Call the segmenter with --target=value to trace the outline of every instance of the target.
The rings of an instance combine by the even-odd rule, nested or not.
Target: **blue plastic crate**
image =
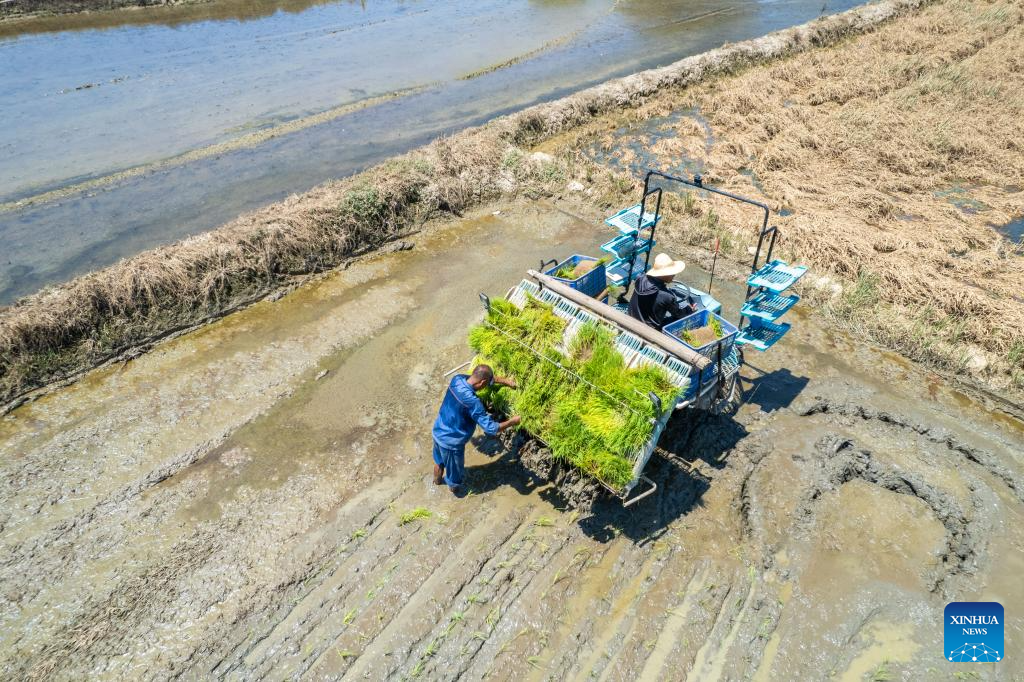
[[[589,261],[598,261],[597,258],[577,254],[562,262],[544,273],[591,297],[597,297],[606,287],[606,267],[602,262],[580,277],[574,280],[555,276],[556,272],[566,266],[575,268],[580,262]]]
[[[667,325],[663,328],[663,332],[676,339],[712,361],[702,372],[702,380],[706,381],[714,376],[717,371],[718,350],[720,346],[723,359],[727,357],[733,349],[735,340],[739,330],[733,325],[720,316],[706,310],[702,310]],[[709,323],[709,316],[714,316],[721,324],[723,332],[723,337],[700,347],[693,347],[682,338],[681,331],[703,327]]]

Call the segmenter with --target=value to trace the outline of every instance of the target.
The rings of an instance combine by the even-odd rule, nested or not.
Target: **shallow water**
[[[1024,240],[1024,216],[995,227],[998,232],[1014,243],[1018,243]]]
[[[8,122],[0,131],[0,200],[22,199],[134,167],[140,172],[105,186],[0,212],[0,233],[5,257],[0,262],[0,303],[155,246],[218,226],[243,212],[353,172],[443,134],[606,80],[811,19],[824,7],[813,0],[762,2],[715,0],[697,7],[682,0],[520,0],[512,3],[486,0],[472,4],[399,2],[349,3],[273,2],[231,3],[221,16],[211,8],[180,8],[156,14],[126,11],[123,25],[108,24],[110,17],[66,17],[21,25],[22,34],[0,38],[0,56],[7,66],[0,78],[0,102]],[[150,164],[286,124],[301,124],[320,112],[398,93],[394,98],[244,148],[203,155],[195,160],[168,166]],[[847,9],[856,2],[826,3],[825,13]]]

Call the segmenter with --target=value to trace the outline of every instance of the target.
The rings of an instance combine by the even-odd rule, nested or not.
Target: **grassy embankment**
[[[76,13],[80,12],[176,5],[199,4],[211,2],[215,0],[11,0],[0,5],[0,20],[18,18]]]
[[[612,81],[556,101],[531,108],[434,143],[346,180],[330,183],[242,217],[217,230],[144,253],[61,286],[49,288],[0,311],[0,404],[9,409],[38,387],[70,379],[97,364],[136,353],[157,340],[250,303],[309,274],[324,271],[407,233],[432,215],[454,214],[488,200],[517,195],[540,197],[562,191],[568,178],[597,177],[596,183],[622,201],[633,191],[630,179],[597,171],[569,147],[556,158],[534,159],[528,148],[614,111],[642,105],[655,94],[688,86],[710,77],[839,40],[920,6],[919,0],[891,0],[688,58],[672,65]]]

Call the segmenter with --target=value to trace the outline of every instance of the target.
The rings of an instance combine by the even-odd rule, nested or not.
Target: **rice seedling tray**
[[[801,299],[798,295],[784,296],[763,291],[745,303],[741,310],[741,314],[751,319],[755,318],[770,322],[774,322],[781,317]]]
[[[654,213],[645,211],[641,222],[640,217],[640,204],[636,204],[620,211],[605,220],[606,224],[619,230],[621,234],[633,236],[639,231],[655,226],[661,219],[661,215],[655,216]]]
[[[601,245],[601,250],[611,254],[618,259],[623,259],[635,254],[646,253],[651,249],[655,242],[649,239],[637,239],[633,236],[629,235],[621,235]]]
[[[736,342],[741,345],[746,345],[763,352],[767,350],[781,339],[789,330],[791,326],[789,323],[775,323],[762,321],[754,317],[748,326],[743,329],[738,336]]]
[[[802,277],[808,270],[808,266],[790,266],[786,261],[774,260],[763,266],[748,278],[748,286],[766,289],[777,294],[782,293]]]

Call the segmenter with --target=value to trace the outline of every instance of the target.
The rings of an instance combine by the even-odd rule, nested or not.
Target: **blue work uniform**
[[[472,436],[477,424],[489,435],[497,435],[500,425],[487,412],[482,402],[468,382],[468,375],[456,375],[450,382],[432,430],[434,463],[444,468],[444,481],[451,487],[462,486],[464,478],[464,456],[465,446]]]

